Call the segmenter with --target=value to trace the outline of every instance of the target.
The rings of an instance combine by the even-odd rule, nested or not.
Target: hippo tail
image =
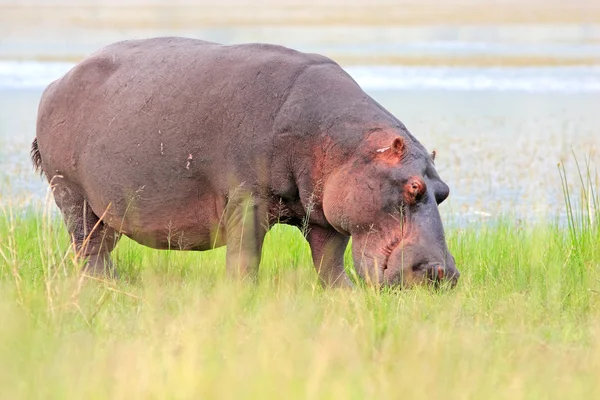
[[[32,143],[30,154],[32,163],[33,163],[34,169],[34,170],[42,175],[44,174],[42,168],[42,159],[38,146],[37,138],[36,137]]]

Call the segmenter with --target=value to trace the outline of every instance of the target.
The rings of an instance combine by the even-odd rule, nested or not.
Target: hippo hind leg
[[[77,258],[85,260],[84,272],[94,276],[116,278],[116,271],[110,257],[110,253],[114,248],[119,239],[120,235],[113,229],[104,224],[100,219],[91,209],[85,199],[75,187],[62,183],[54,186],[54,196],[56,203],[62,214],[70,236]]]

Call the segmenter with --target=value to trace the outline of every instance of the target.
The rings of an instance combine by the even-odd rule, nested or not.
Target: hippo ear
[[[405,147],[405,143],[403,138],[399,137],[398,137],[396,138],[395,138],[391,146],[391,148],[395,154],[399,155],[403,154]]]
[[[435,161],[436,155],[437,154],[436,150],[433,150],[431,154],[431,157],[432,161]]]
[[[403,137],[395,137],[390,146],[381,148],[375,151],[380,154],[378,158],[387,162],[393,164],[397,163],[403,157],[405,150],[405,143]]]

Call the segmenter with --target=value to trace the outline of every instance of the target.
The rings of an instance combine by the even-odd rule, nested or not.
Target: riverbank
[[[418,2],[409,0],[372,2],[367,0],[310,2],[264,0],[260,2],[233,0],[221,4],[183,0],[164,3],[145,0],[108,1],[100,3],[88,1],[35,0],[18,2],[3,0],[0,5],[0,60],[77,61],[103,46],[119,40],[168,35],[188,36],[228,44],[247,42],[266,42],[286,45],[300,50],[321,53],[333,58],[343,65],[401,65],[485,67],[498,66],[519,67],[600,65],[600,5],[587,1],[500,0],[480,1],[471,0]]]

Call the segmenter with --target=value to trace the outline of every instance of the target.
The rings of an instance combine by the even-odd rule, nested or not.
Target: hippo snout
[[[460,276],[455,264],[454,257],[450,254],[446,252],[446,258],[442,254],[428,258],[422,249],[413,247],[403,248],[398,247],[392,253],[388,263],[383,272],[383,280],[386,285],[400,285],[404,287],[409,287],[422,284],[440,287],[448,282],[452,288],[456,285]]]

